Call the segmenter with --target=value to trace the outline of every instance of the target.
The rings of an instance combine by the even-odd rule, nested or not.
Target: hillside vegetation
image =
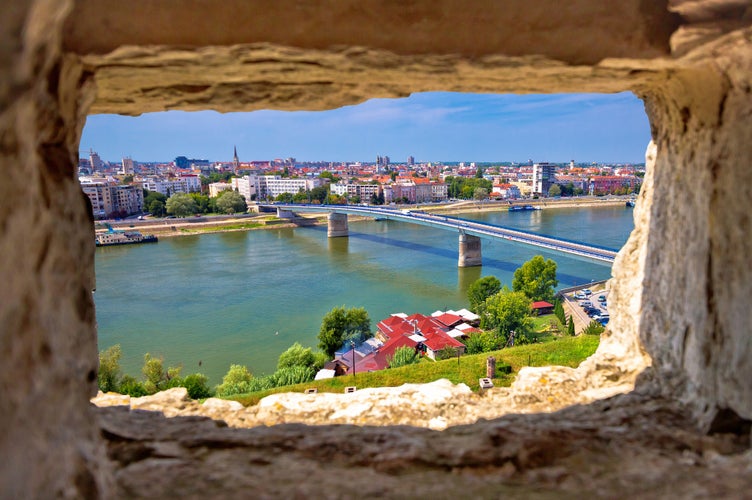
[[[419,363],[402,367],[323,380],[307,382],[302,384],[274,388],[268,390],[231,396],[226,398],[238,401],[247,406],[257,404],[259,400],[270,394],[286,392],[302,392],[310,388],[315,388],[320,392],[342,393],[345,387],[354,386],[358,388],[399,386],[405,383],[427,383],[444,377],[454,383],[464,383],[474,390],[478,390],[478,379],[486,376],[486,358],[494,355],[497,365],[497,373],[493,381],[495,386],[510,386],[520,368],[527,366],[541,366],[554,365],[576,367],[585,359],[596,351],[599,341],[599,336],[584,335],[576,337],[564,337],[543,343],[526,345],[473,355],[468,355],[436,362],[425,359]],[[505,365],[511,367],[510,374],[502,373]]]

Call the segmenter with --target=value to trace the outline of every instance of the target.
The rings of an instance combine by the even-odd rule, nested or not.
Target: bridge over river
[[[482,266],[481,238],[501,240],[543,248],[551,251],[563,253],[610,265],[613,263],[617,250],[525,231],[502,226],[444,215],[426,213],[418,210],[407,210],[370,206],[344,205],[275,204],[262,206],[276,209],[280,218],[293,218],[295,213],[312,212],[328,212],[328,234],[329,238],[349,236],[347,214],[369,217],[379,220],[393,220],[433,227],[459,233],[459,252],[458,267]]]

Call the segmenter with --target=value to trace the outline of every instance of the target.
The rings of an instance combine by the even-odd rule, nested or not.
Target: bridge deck
[[[296,212],[331,212],[394,220],[418,224],[467,234],[484,238],[499,239],[534,246],[598,261],[608,263],[613,263],[617,250],[565,239],[548,236],[502,226],[443,215],[431,214],[423,212],[368,206],[338,205],[316,205],[276,204],[269,207]]]

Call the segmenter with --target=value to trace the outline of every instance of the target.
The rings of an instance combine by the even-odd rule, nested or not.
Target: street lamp
[[[356,373],[355,372],[355,346],[354,341],[351,340],[350,343],[352,349],[353,367],[353,382],[355,382]]]

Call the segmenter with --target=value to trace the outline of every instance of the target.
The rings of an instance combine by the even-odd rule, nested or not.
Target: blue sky
[[[93,115],[87,118],[80,145],[82,154],[92,148],[105,160],[118,161],[126,155],[137,161],[170,161],[181,155],[218,161],[231,161],[234,145],[242,161],[294,157],[300,161],[375,161],[376,155],[388,155],[393,162],[404,162],[410,154],[418,161],[537,161],[563,162],[573,159],[577,162],[643,162],[645,149],[650,138],[649,126],[642,102],[631,93],[602,94],[504,95],[433,92],[416,94],[404,99],[373,99],[359,105],[318,112],[259,111],[247,113],[188,112],[172,111],[131,117],[115,115]]]

